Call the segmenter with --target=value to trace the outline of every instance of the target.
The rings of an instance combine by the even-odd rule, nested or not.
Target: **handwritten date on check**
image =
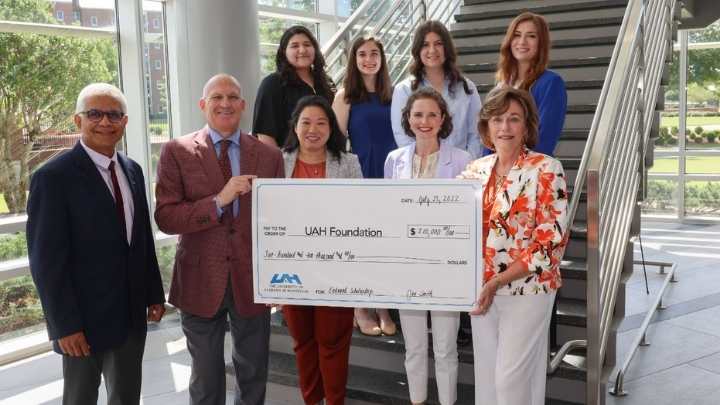
[[[482,196],[481,185],[476,182],[456,180],[341,180],[257,179],[253,184],[253,281],[255,303],[265,303],[354,307],[373,307],[465,311],[470,310],[479,292],[482,272],[481,248],[481,209],[477,199]]]

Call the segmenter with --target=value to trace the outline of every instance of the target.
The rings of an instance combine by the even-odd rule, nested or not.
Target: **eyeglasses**
[[[95,109],[91,109],[86,111],[81,112],[78,114],[83,114],[92,122],[98,122],[102,121],[103,117],[107,117],[109,122],[114,123],[118,123],[122,120],[125,115],[122,111],[113,110],[109,111],[104,111]]]

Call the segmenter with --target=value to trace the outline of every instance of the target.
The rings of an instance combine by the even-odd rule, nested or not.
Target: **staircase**
[[[493,87],[499,45],[511,20],[522,11],[531,11],[543,15],[549,23],[553,44],[550,67],[565,79],[568,96],[568,108],[564,130],[555,154],[562,162],[572,194],[584,154],[596,153],[586,146],[601,95],[618,37],[630,0],[466,0],[455,16],[456,23],[448,24],[457,46],[461,70],[477,85],[482,97]],[[582,344],[568,351],[559,365],[548,377],[547,404],[603,404],[608,376],[615,364],[616,329],[625,314],[624,282],[632,268],[632,249],[625,249],[631,235],[639,230],[639,210],[627,206],[628,217],[633,224],[620,234],[620,264],[612,281],[614,309],[610,306],[610,321],[606,323],[603,351],[597,348],[597,339],[587,337],[591,329],[595,335],[597,327],[589,328],[589,314],[595,314],[592,323],[603,324],[597,319],[598,305],[588,311],[588,296],[605,305],[603,298],[590,293],[588,285],[588,251],[597,241],[595,235],[588,241],[586,189],[581,186],[569,244],[561,268],[565,283],[558,293],[557,308],[551,332],[553,352],[569,341],[582,340],[589,343],[589,353],[598,352],[592,373],[588,373],[586,350]],[[404,350],[401,332],[395,337],[370,338],[357,334],[353,336],[347,397],[385,404],[409,403],[404,366]],[[279,384],[298,385],[291,339],[278,314],[273,314],[269,381]],[[459,348],[458,404],[473,404],[473,363],[472,346]],[[433,380],[429,388],[429,403],[438,403]],[[624,192],[638,194],[637,187]],[[601,260],[591,255],[595,263]],[[431,381],[433,368],[431,363],[430,371]]]

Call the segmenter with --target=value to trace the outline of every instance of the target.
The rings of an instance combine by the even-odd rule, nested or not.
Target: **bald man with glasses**
[[[125,97],[120,90],[110,84],[96,83],[86,87],[79,93],[74,120],[81,133],[81,140],[70,150],[45,163],[32,175],[27,212],[27,239],[31,272],[43,307],[49,337],[56,352],[62,355],[64,384],[63,405],[97,405],[99,385],[103,376],[110,405],[137,405],[140,400],[143,355],[148,321],[160,321],[165,311],[164,304],[165,299],[154,246],[143,174],[139,165],[115,150],[128,121]]]

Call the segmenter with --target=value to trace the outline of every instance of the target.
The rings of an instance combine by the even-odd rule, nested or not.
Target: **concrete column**
[[[336,0],[317,0],[317,8],[319,13],[336,16],[336,21],[332,22],[323,22],[318,25],[318,41],[321,46],[329,40],[334,35],[338,28],[339,22],[337,19],[336,6]]]
[[[247,102],[247,107],[241,123],[242,130],[249,132],[251,128],[252,114],[256,92],[260,81],[260,61],[257,1],[218,0],[206,1],[182,0],[174,0],[166,3],[167,21],[167,42],[169,58],[169,79],[173,132],[173,138],[200,128],[206,123],[197,104],[202,95],[202,87],[211,76],[223,72],[235,76],[243,85],[243,96]]]

